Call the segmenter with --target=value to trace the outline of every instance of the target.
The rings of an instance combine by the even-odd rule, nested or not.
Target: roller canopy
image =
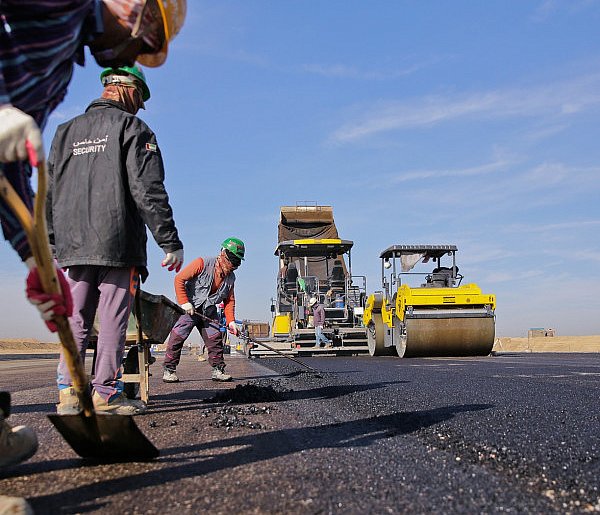
[[[385,259],[401,257],[403,255],[420,254],[431,259],[437,259],[447,254],[458,250],[455,245],[394,245],[384,250],[380,255],[380,258]]]

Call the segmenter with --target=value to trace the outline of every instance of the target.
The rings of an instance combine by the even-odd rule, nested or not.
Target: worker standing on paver
[[[170,264],[169,270],[179,270],[183,261],[183,246],[179,238],[164,184],[164,166],[155,135],[147,125],[135,115],[151,96],[144,73],[138,66],[105,69],[100,76],[104,89],[101,97],[90,104],[85,113],[59,126],[53,141],[48,162],[50,181],[47,216],[50,241],[54,244],[55,256],[60,266],[68,269],[67,277],[73,297],[73,315],[69,320],[79,351],[83,354],[87,346],[97,312],[99,326],[92,400],[96,411],[126,415],[137,414],[146,410],[143,401],[130,400],[124,394],[120,371],[126,338],[126,333],[139,275],[143,281],[147,278],[146,225],[166,256],[164,262]],[[59,402],[57,409],[59,414],[79,413],[81,407],[62,354],[58,369]]]
[[[319,303],[317,297],[312,297],[309,301],[309,306],[313,311],[313,322],[315,329],[315,348],[319,348],[324,345],[328,347],[333,346],[332,341],[327,338],[323,333],[323,329],[325,321],[325,312],[323,304]]]
[[[179,318],[170,334],[163,364],[164,368],[163,381],[169,383],[180,381],[175,371],[179,363],[184,342],[195,326],[199,330],[208,350],[208,360],[212,368],[212,381],[229,381],[233,378],[224,372],[225,368],[223,334],[219,329],[217,306],[220,302],[224,303],[224,312],[228,331],[236,336],[239,332],[235,321],[234,270],[238,268],[245,256],[245,247],[243,242],[236,238],[228,238],[222,242],[220,254],[216,257],[197,258],[175,276],[175,289],[177,301],[186,313]],[[212,320],[212,323],[205,320],[202,316]]]
[[[96,61],[103,66],[132,65],[136,59],[148,66],[159,66],[166,59],[168,43],[180,30],[186,15],[186,0],[71,0],[58,3],[45,0],[1,0],[0,5],[0,173],[5,176],[28,208],[33,211],[33,193],[30,183],[31,169],[27,159],[27,141],[31,147],[34,165],[45,157],[41,133],[50,114],[64,98],[73,73],[73,63],[84,65],[84,46],[88,46]],[[26,293],[30,301],[37,306],[51,331],[58,330],[51,319],[56,315],[70,315],[72,301],[62,270],[56,270],[63,295],[48,295],[43,292],[30,248],[20,224],[5,204],[0,199],[0,219],[4,235],[29,270]],[[32,430],[25,427],[13,428],[5,421],[10,411],[10,397],[0,392],[0,467],[11,465],[29,458],[37,448],[37,438]]]

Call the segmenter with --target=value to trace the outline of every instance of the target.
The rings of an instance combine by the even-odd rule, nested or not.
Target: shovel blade
[[[83,458],[103,462],[115,462],[148,461],[158,457],[159,451],[146,437],[139,429],[135,423],[132,416],[120,415],[98,415],[86,416],[81,413],[74,415],[47,415],[51,422],[75,452]]]

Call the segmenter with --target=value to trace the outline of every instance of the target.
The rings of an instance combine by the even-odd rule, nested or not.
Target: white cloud
[[[544,272],[538,269],[534,270],[518,271],[519,272],[511,271],[506,272],[500,271],[495,271],[491,273],[486,276],[483,282],[486,283],[493,283],[516,282],[522,281],[529,280],[533,278],[543,276]]]
[[[546,117],[555,120],[600,107],[600,73],[594,73],[571,80],[548,85],[517,88],[452,96],[430,96],[409,101],[377,103],[365,110],[357,120],[348,122],[333,132],[330,139],[337,143],[347,143],[387,131],[432,126],[458,119],[491,119],[537,117]]]
[[[537,188],[545,186],[554,186],[557,184],[566,182],[571,185],[597,183],[600,172],[600,166],[583,167],[579,166],[571,166],[558,162],[546,162],[540,164],[523,175],[523,180],[534,184]]]
[[[423,62],[425,63],[415,64],[402,69],[382,70],[364,70],[354,66],[350,66],[342,64],[305,64],[300,68],[302,72],[319,75],[326,77],[337,78],[367,80],[387,80],[407,76],[412,74],[430,64],[432,62]]]
[[[565,130],[569,127],[569,124],[561,123],[560,124],[548,125],[538,129],[531,130],[523,136],[528,140],[534,142],[540,141],[553,136]]]
[[[570,252],[569,257],[576,260],[590,262],[600,263],[600,253],[592,251],[584,250],[577,250]],[[600,225],[600,222],[597,224]]]
[[[580,230],[584,228],[589,228],[600,227],[600,220],[589,220],[585,221],[577,221],[548,224],[512,224],[504,227],[504,232],[521,233],[538,233],[564,231]]]
[[[444,177],[464,177],[491,174],[505,169],[512,164],[510,161],[499,160],[497,161],[477,166],[460,169],[436,170],[423,170],[403,172],[394,175],[391,179],[391,183],[397,183],[415,180],[432,179],[438,179]]]
[[[598,0],[543,0],[533,13],[532,18],[534,22],[543,22],[550,18],[553,14],[561,15],[565,12],[570,13],[576,13],[584,10],[589,7],[593,7],[598,4]]]

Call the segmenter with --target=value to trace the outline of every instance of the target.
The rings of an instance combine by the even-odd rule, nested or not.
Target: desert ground
[[[492,352],[596,352],[600,352],[600,335],[587,335],[583,336],[524,337],[496,337]],[[45,342],[35,339],[0,339],[0,354],[48,354],[57,353],[61,350],[59,343]]]

